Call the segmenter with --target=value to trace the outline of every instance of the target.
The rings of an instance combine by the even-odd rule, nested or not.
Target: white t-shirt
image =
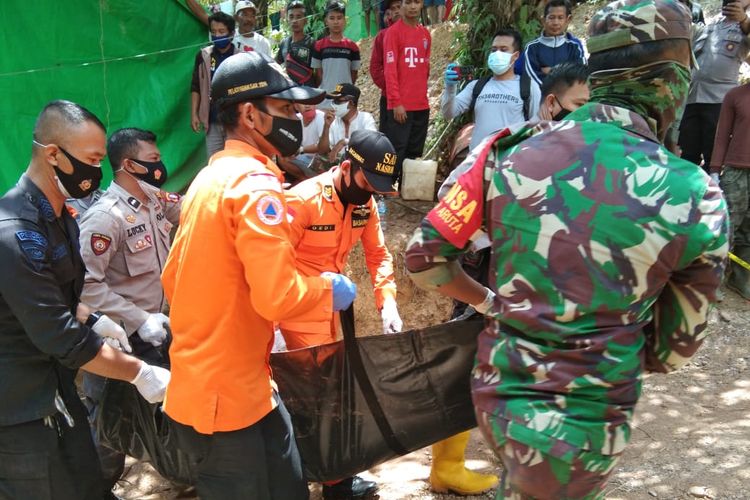
[[[485,136],[514,124],[525,121],[523,113],[523,103],[520,92],[520,76],[516,75],[514,79],[506,80],[490,79],[483,88],[476,101],[474,112],[474,121],[475,125],[469,147],[473,150]],[[469,83],[461,92],[456,95],[457,88],[455,85],[446,87],[441,100],[442,113],[446,119],[450,119],[469,110],[473,89],[477,82],[476,80]],[[538,114],[541,99],[541,92],[539,87],[532,79],[530,87],[529,108],[529,120]]]
[[[359,111],[349,125],[349,134],[345,134],[345,124],[341,118],[336,118],[330,126],[329,135],[330,147],[332,148],[341,140],[350,137],[353,132],[357,130],[367,130],[378,131],[373,115],[367,112]]]
[[[240,52],[256,51],[269,57],[273,57],[271,51],[271,45],[268,39],[259,33],[254,33],[252,37],[238,35],[236,33],[234,37],[233,42],[237,51]]]
[[[316,109],[316,116],[306,127],[303,121],[303,132],[302,147],[318,144],[324,128],[324,118],[325,114],[323,111]]]

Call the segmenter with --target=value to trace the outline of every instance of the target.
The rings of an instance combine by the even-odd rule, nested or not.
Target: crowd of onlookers
[[[371,13],[379,17],[384,27],[374,38],[368,73],[381,91],[378,127],[368,110],[359,109],[360,91],[356,84],[362,64],[358,44],[344,36],[346,24],[346,4],[333,0],[324,9],[325,36],[316,40],[305,31],[309,15],[302,0],[292,0],[284,10],[291,34],[273,52],[269,40],[257,31],[257,8],[250,0],[237,1],[234,17],[218,11],[207,18],[213,44],[197,53],[192,82],[191,127],[205,130],[208,156],[221,149],[225,137],[211,106],[209,92],[211,77],[224,59],[237,52],[254,50],[275,59],[296,83],[319,87],[329,92],[329,99],[319,106],[298,106],[306,137],[298,155],[279,160],[291,181],[306,178],[335,163],[355,129],[383,130],[395,146],[401,160],[422,156],[429,123],[427,92],[431,37],[420,21],[440,22],[445,16],[445,2],[413,0],[362,1],[368,34]],[[448,63],[445,73],[445,88],[441,101],[442,115],[449,119],[465,113],[473,114],[473,127],[460,136],[471,149],[491,132],[533,118],[560,119],[589,99],[586,85],[571,86],[586,79],[586,54],[580,41],[567,30],[573,14],[569,0],[551,0],[545,4],[541,35],[523,46],[520,33],[510,28],[500,28],[495,35],[487,59],[488,77],[474,78],[477,69]],[[693,68],[689,97],[680,124],[675,126],[666,140],[674,151],[717,175],[727,164],[724,187],[730,198],[737,183],[727,183],[735,169],[750,166],[750,152],[745,153],[747,141],[736,139],[733,133],[743,86],[734,92],[727,104],[721,126],[717,131],[722,103],[727,95],[737,84],[739,69],[748,52],[746,0],[726,3],[719,18],[706,25],[699,4],[686,0],[694,14],[693,51],[698,64]],[[737,219],[735,227],[740,228],[742,217]],[[750,290],[744,290],[743,295],[750,297]],[[738,197],[746,198],[744,189]],[[734,202],[736,213],[742,212]]]
[[[205,129],[208,156],[221,149],[225,138],[210,102],[209,90],[212,75],[225,59],[236,52],[256,51],[274,59],[296,83],[326,89],[329,98],[318,106],[297,105],[304,129],[304,142],[297,155],[278,160],[291,183],[306,178],[335,164],[341,158],[351,134],[359,129],[380,130],[389,137],[399,156],[398,172],[404,159],[421,157],[428,129],[430,108],[427,98],[431,37],[423,22],[438,23],[446,17],[445,2],[414,0],[363,1],[362,8],[368,35],[372,24],[383,26],[374,37],[368,72],[381,92],[378,125],[369,110],[360,108],[361,90],[356,85],[362,65],[358,44],[343,35],[347,23],[345,2],[329,1],[324,12],[325,35],[315,40],[306,30],[310,14],[301,0],[291,0],[283,11],[291,33],[275,47],[257,30],[257,7],[249,0],[236,1],[234,17],[219,11],[206,18],[213,44],[197,53],[192,81],[191,123],[194,130]],[[550,0],[545,4],[541,34],[524,45],[520,33],[512,28],[499,27],[492,40],[485,69],[448,64],[444,74],[445,87],[441,101],[441,113],[447,120],[469,112],[472,122],[459,135],[452,156],[459,159],[491,132],[533,119],[560,120],[588,100],[586,53],[580,40],[567,30],[573,14],[569,0]],[[741,176],[750,165],[750,145],[734,131],[742,130],[745,87],[736,88],[740,66],[750,50],[747,33],[750,29],[745,11],[749,0],[724,3],[720,16],[706,25],[700,4],[685,0],[693,13],[693,49],[695,61],[689,95],[681,122],[672,127],[665,141],[674,152],[699,165],[716,177],[724,170],[721,182],[735,217],[736,241],[745,241],[742,223],[747,207],[747,179]],[[735,283],[745,297],[750,297],[748,286]],[[739,266],[736,276],[749,271]],[[749,261],[750,255],[736,248]],[[379,19],[372,23],[371,14]]]

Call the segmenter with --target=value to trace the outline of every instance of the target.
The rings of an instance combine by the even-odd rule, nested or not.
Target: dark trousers
[[[381,94],[379,102],[379,131],[386,134],[387,111],[388,113],[387,106],[387,98],[385,95]]]
[[[106,378],[93,374],[84,371],[82,377],[83,385],[84,403],[88,412],[88,417],[96,450],[100,462],[103,477],[102,494],[106,496],[114,487],[124,472],[126,454],[108,447],[100,443],[97,439],[94,431],[99,413],[100,404],[104,395]],[[162,365],[163,361],[159,349],[144,341],[135,333],[128,337],[133,349],[133,355],[152,364]]]
[[[76,396],[65,399],[66,406],[76,425],[70,428],[61,414],[51,417],[51,426],[40,420],[9,426],[0,426],[0,499],[5,500],[31,499],[36,500],[98,500],[102,499],[101,486],[102,478],[98,459],[91,437],[84,407]]]
[[[309,494],[293,432],[290,416],[276,394],[277,407],[257,423],[238,431],[219,432],[209,435],[199,433],[192,427],[168,420],[175,432],[178,447],[187,453],[197,473],[196,489],[201,500],[290,500],[307,499]]]
[[[721,106],[721,104],[692,103],[686,106],[681,122],[678,142],[682,152],[682,158],[701,166],[702,159],[704,170],[708,171],[714,144]]]
[[[394,147],[398,156],[398,161],[394,175],[394,179],[400,180],[403,160],[407,158],[417,158],[422,156],[427,135],[429,123],[429,109],[418,111],[408,111],[406,119],[404,123],[399,123],[394,119],[393,110],[387,110],[386,128],[384,132]]]

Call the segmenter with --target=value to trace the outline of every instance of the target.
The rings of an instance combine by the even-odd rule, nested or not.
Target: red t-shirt
[[[388,28],[382,29],[384,30],[379,31],[374,40],[372,48],[369,70],[373,82],[381,89],[381,93],[385,95],[384,55],[384,38]]]
[[[427,90],[430,64],[431,38],[429,31],[423,25],[411,26],[399,20],[386,31],[384,43],[384,60],[387,102],[387,108],[391,110],[400,105],[404,106],[406,111],[416,111],[429,109],[429,102],[427,96]]]

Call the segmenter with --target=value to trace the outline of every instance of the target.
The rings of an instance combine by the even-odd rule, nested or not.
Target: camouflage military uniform
[[[640,394],[643,371],[669,372],[686,363],[703,341],[707,313],[720,283],[727,250],[727,213],[720,189],[698,167],[669,153],[660,143],[671,120],[669,100],[679,105],[688,88],[672,65],[635,71],[636,86],[658,73],[656,88],[643,88],[642,108],[634,105],[640,93],[617,80],[592,91],[592,101],[615,101],[623,95],[623,106],[636,107],[640,112],[601,102],[590,102],[559,123],[546,122],[509,136],[507,131],[485,141],[467,160],[474,164],[421,223],[407,249],[406,266],[417,283],[433,288],[452,281],[458,272],[454,259],[469,248],[485,223],[493,243],[489,282],[497,294],[479,343],[471,387],[480,428],[506,467],[499,498],[600,498],[607,478],[631,436],[630,422]],[[615,5],[645,5],[655,3],[627,1]]]

